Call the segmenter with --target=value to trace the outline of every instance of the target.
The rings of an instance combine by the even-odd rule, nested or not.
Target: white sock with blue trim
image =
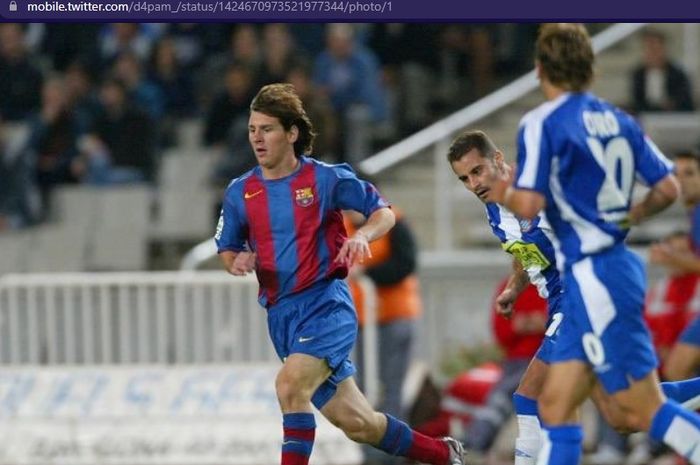
[[[537,402],[533,399],[528,398],[517,393],[513,394],[513,402],[518,424],[518,435],[515,442],[515,450],[514,465],[535,465],[541,445],[541,437],[542,433],[538,417]]]

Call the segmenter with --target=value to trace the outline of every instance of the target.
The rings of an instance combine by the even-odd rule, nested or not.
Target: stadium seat
[[[214,157],[211,152],[200,150],[193,154],[179,150],[172,150],[163,155],[158,182],[159,188],[164,189],[191,190],[198,189],[203,187],[209,185],[209,178],[213,168]]]
[[[214,195],[212,191],[200,188],[190,191],[167,189],[162,189],[157,193],[158,211],[157,219],[152,225],[150,235],[152,239],[163,242],[174,241],[182,241],[199,242],[213,235],[215,224],[213,216]]]
[[[700,142],[700,114],[691,112],[684,112],[680,113],[643,113],[638,117],[646,133],[658,146],[666,155],[671,156],[680,151],[696,148]]]
[[[146,268],[148,230],[151,213],[152,197],[151,188],[144,186],[132,186],[126,187],[94,190],[98,205],[97,211],[89,240],[88,269],[93,270],[111,270],[120,271],[140,270]]]
[[[28,235],[21,232],[4,232],[0,236],[0,276],[4,274],[20,272],[26,271],[25,256],[25,251],[29,248],[30,242]]]
[[[80,224],[60,223],[58,224],[49,224],[32,229],[28,235],[31,245],[26,249],[24,257],[25,263],[25,272],[76,272],[85,270],[86,244],[89,230]]]

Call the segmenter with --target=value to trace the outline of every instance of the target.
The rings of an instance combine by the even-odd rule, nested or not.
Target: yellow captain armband
[[[507,252],[513,255],[522,265],[524,269],[538,268],[543,270],[549,267],[551,263],[541,251],[535,243],[528,243],[518,240],[513,240],[502,244],[502,248]]]

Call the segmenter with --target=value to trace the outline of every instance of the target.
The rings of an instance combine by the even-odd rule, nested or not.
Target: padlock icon
[[[9,10],[10,12],[14,12],[17,11],[18,7],[17,8],[17,3],[15,0],[11,0],[9,4]]]

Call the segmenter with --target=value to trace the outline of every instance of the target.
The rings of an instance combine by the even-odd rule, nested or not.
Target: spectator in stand
[[[229,31],[229,39],[226,48],[219,53],[211,55],[208,59],[204,70],[200,72],[197,89],[197,94],[201,99],[203,108],[208,108],[216,97],[226,86],[218,83],[225,83],[228,72],[232,65],[239,65],[247,69],[253,82],[252,87],[256,87],[257,80],[259,79],[262,59],[262,55],[257,27],[252,24],[236,24],[234,28]]]
[[[439,100],[446,110],[451,110],[486,94],[493,86],[494,50],[494,44],[491,35],[492,31],[483,25],[450,24],[441,29],[437,51],[439,62]]]
[[[690,151],[677,154],[675,158],[677,176],[681,187],[681,195],[688,212],[690,223],[690,246],[692,253],[680,253],[664,243],[653,245],[650,251],[650,260],[655,263],[680,272],[700,274],[700,154]]]
[[[107,70],[113,65],[114,61],[124,53],[132,53],[142,62],[146,62],[151,53],[151,49],[154,41],[152,35],[148,34],[145,25],[140,23],[113,23],[105,26],[101,32],[99,42],[100,66],[102,70]]]
[[[152,122],[146,113],[136,107],[129,101],[126,87],[123,82],[115,78],[108,78],[103,83],[100,90],[100,110],[90,134],[79,141],[80,150],[88,156],[88,172],[87,183],[105,185],[154,181],[156,165],[155,150],[155,136]]]
[[[650,329],[655,347],[659,356],[661,373],[665,373],[665,364],[672,348],[685,328],[700,311],[700,275],[685,270],[663,262],[658,262],[656,253],[652,253],[650,257],[651,263],[663,265],[667,270],[667,275],[656,282],[649,290],[646,297],[645,316]],[[692,254],[689,236],[685,231],[677,231],[666,237],[662,242],[663,246],[679,254]]]
[[[205,118],[203,141],[205,146],[223,146],[227,139],[233,120],[249,112],[250,95],[254,92],[251,71],[242,64],[234,63],[228,66],[224,82],[225,88],[215,99]]]
[[[377,58],[373,53],[357,44],[354,37],[354,30],[351,24],[328,24],[325,50],[316,58],[313,75],[315,84],[328,96],[340,120],[340,145],[336,151],[342,160],[355,164],[371,154],[372,130],[374,125],[383,121],[387,118],[386,96],[381,85]]]
[[[159,89],[164,98],[164,109],[165,115],[177,118],[188,117],[198,114],[192,79],[189,72],[180,62],[174,40],[166,36],[156,44],[152,58],[150,72],[152,81]]]
[[[175,145],[177,141],[177,123],[180,119],[193,116],[198,114],[197,103],[194,93],[194,87],[190,72],[179,63],[174,41],[170,37],[165,37],[157,43],[152,57],[150,74],[152,83],[158,88],[163,100],[163,116],[160,120],[159,147],[169,147]]]
[[[300,62],[290,69],[284,81],[288,82],[293,85],[297,93],[305,104],[307,113],[311,120],[315,122],[316,139],[314,143],[316,158],[332,162],[337,160],[335,149],[337,147],[338,129],[337,117],[327,96],[316,88],[312,80],[309,68]]]
[[[5,121],[21,121],[38,110],[40,105],[42,80],[42,74],[29,55],[24,42],[24,33],[20,24],[6,23],[0,25],[0,114]]]
[[[50,58],[54,70],[63,72],[77,60],[98,66],[98,50],[97,46],[99,33],[102,26],[98,23],[82,23],[78,25],[62,23],[45,24],[46,32],[43,38],[42,52]]]
[[[44,83],[42,91],[42,103],[40,112],[31,119],[29,140],[24,156],[34,161],[34,171],[42,202],[42,218],[46,218],[50,211],[50,193],[56,185],[78,183],[84,174],[84,164],[79,156],[78,139],[87,130],[81,123],[69,101],[69,97],[64,80],[59,77],[51,77]]]
[[[685,152],[679,154],[675,157],[676,171],[681,187],[681,195],[687,209],[691,224],[690,231],[689,249],[677,250],[666,244],[659,244],[652,247],[650,253],[650,261],[682,273],[700,275],[700,154],[693,152]],[[696,317],[687,327],[682,334],[678,343],[674,345],[669,355],[664,371],[665,376],[671,380],[688,378],[696,375],[700,367],[700,317]]]
[[[290,33],[294,38],[295,43],[307,56],[314,57],[321,53],[324,48],[324,40],[326,33],[327,23],[292,23],[288,25]]]
[[[421,129],[434,121],[435,116],[432,111],[431,103],[434,96],[433,82],[438,66],[438,59],[435,49],[437,45],[439,29],[436,25],[391,23],[374,24],[370,38],[371,47],[377,54],[381,63],[385,82],[396,82],[397,103],[396,116],[398,128],[401,134],[408,135]]]
[[[684,69],[669,57],[666,46],[667,39],[662,31],[655,29],[646,29],[642,34],[642,63],[635,68],[631,77],[632,102],[631,107],[632,112],[663,112],[694,111],[693,95],[691,83]]]
[[[174,48],[175,60],[179,66],[187,70],[192,70],[202,64],[204,55],[208,52],[207,30],[217,33],[222,33],[223,25],[196,23],[171,23],[167,24],[162,38],[156,45],[157,48],[161,42],[166,41],[170,42],[168,46]],[[159,54],[156,50],[154,54]]]
[[[228,62],[233,61],[244,64],[250,69],[255,71],[256,76],[260,69],[262,58],[262,52],[258,30],[254,24],[238,24],[231,35],[231,57]]]
[[[15,153],[5,139],[5,134],[1,119],[0,121],[0,233],[7,230],[14,230],[33,225],[39,220],[39,203],[36,191],[30,158],[23,153]]]
[[[284,81],[291,68],[297,63],[305,61],[305,57],[302,51],[297,48],[286,24],[276,23],[265,25],[262,32],[263,38],[262,51],[263,49],[263,60],[261,66],[261,83],[266,84]]]
[[[99,110],[99,102],[93,76],[92,76],[84,62],[78,60],[70,64],[67,68],[64,74],[65,90],[69,104],[73,109],[82,126],[86,128],[90,127]]]
[[[216,165],[214,175],[214,182],[218,185],[226,185],[230,179],[241,174],[255,165],[255,160],[250,151],[247,136],[247,130],[250,101],[254,95],[253,78],[250,71],[245,65],[235,63],[228,66],[225,79],[225,88],[215,99],[205,118],[204,135],[204,145],[215,148],[219,159]]]
[[[149,79],[143,69],[143,65],[137,56],[131,52],[125,52],[118,56],[114,64],[113,71],[114,76],[125,84],[128,92],[128,97],[130,101],[148,114],[154,123],[159,123],[164,114],[165,108],[165,98],[160,88]]]
[[[370,256],[361,264],[352,269],[350,282],[352,295],[361,329],[358,335],[357,351],[358,385],[364,389],[365,373],[363,343],[365,316],[365,298],[364,291],[352,276],[365,275],[375,284],[377,296],[378,354],[378,374],[382,389],[382,398],[377,408],[402,420],[406,421],[406,413],[402,405],[402,389],[411,362],[416,322],[422,311],[419,283],[416,273],[417,263],[417,248],[413,233],[405,219],[394,209],[396,220],[395,226],[386,234],[370,244]],[[348,235],[352,236],[365,222],[365,217],[360,212],[348,211],[344,213],[344,222]],[[374,452],[373,448],[365,447],[366,462],[392,464],[397,462],[397,458]]]

